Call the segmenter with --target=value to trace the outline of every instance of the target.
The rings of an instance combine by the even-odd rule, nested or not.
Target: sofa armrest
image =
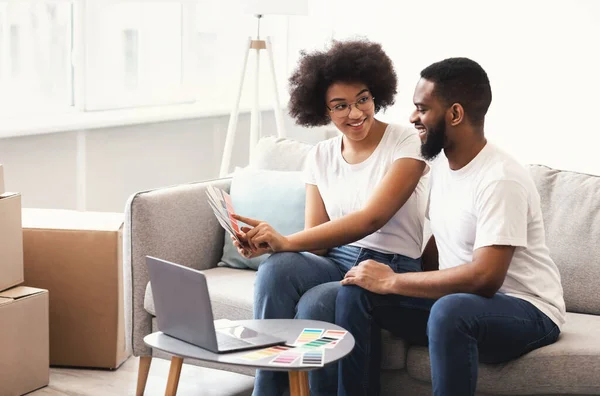
[[[205,191],[209,184],[228,191],[231,179],[227,178],[203,182],[173,186],[134,194],[128,200],[125,210],[125,223],[123,233],[124,244],[123,249],[124,288],[126,336],[127,347],[132,349],[134,356],[150,355],[152,350],[143,343],[143,338],[151,332],[151,315],[144,310],[145,289],[149,280],[144,256],[149,255],[201,270],[216,267],[221,256],[224,239],[224,232],[208,203]]]

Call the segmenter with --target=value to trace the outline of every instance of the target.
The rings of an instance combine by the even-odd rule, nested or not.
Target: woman
[[[351,267],[367,259],[373,259],[389,265],[396,272],[419,271],[426,197],[423,176],[429,169],[420,155],[420,138],[412,128],[386,124],[375,118],[376,113],[394,103],[397,80],[392,63],[379,44],[363,41],[335,42],[329,50],[303,54],[297,69],[290,78],[290,113],[299,125],[310,127],[326,125],[332,122],[342,135],[319,143],[308,154],[305,172],[306,192],[305,231],[284,237],[266,223],[240,216],[235,218],[253,227],[242,227],[244,246],[234,241],[239,253],[249,258],[269,252],[274,253],[259,267],[255,287],[254,318],[294,318],[333,321],[336,295],[345,274]],[[256,378],[254,396],[281,395],[288,387],[286,373],[258,370]],[[311,395],[337,394],[337,368],[333,365],[310,374]]]

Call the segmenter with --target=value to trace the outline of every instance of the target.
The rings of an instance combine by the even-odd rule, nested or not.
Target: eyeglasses
[[[360,98],[354,103],[341,103],[336,105],[332,108],[326,107],[335,117],[339,118],[343,118],[349,116],[353,105],[362,112],[367,111],[371,109],[374,103],[375,98],[369,95],[367,95]]]

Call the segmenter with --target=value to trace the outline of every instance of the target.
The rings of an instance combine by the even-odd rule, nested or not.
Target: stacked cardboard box
[[[27,209],[22,210],[23,218],[24,269],[26,284],[50,290],[50,365],[55,366],[65,366],[116,369],[131,355],[126,349],[123,302],[122,229],[124,217],[122,213],[83,212],[69,210]]]
[[[2,194],[5,192],[4,183],[4,179],[3,168],[2,164],[0,164],[0,194]]]
[[[23,264],[23,235],[21,221],[21,194],[4,191],[3,168],[0,164],[0,396],[10,396],[24,394],[47,385],[49,381],[49,356],[48,291],[17,285],[23,282],[24,275]]]
[[[2,181],[3,177],[0,176],[0,290],[4,290],[23,282],[23,250],[21,220],[21,195],[18,193],[5,192]],[[3,174],[3,169],[0,165],[0,175]]]

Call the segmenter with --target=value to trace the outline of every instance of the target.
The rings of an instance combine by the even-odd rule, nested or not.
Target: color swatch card
[[[293,345],[297,345],[296,346],[310,342],[320,338],[324,331],[323,329],[319,329],[305,328],[301,333],[296,340]]]
[[[325,334],[323,334],[323,337],[328,337],[332,338],[341,339],[347,334],[347,331],[333,330],[330,329],[325,331]]]
[[[330,344],[337,341],[337,339],[328,337],[321,337],[317,339],[304,344],[299,345],[300,348],[309,348],[311,349],[316,348],[320,348],[325,347]]]
[[[302,355],[301,366],[324,366],[324,349],[315,349],[313,350],[304,352]]]
[[[253,351],[244,355],[239,357],[241,359],[255,361],[253,360],[258,360],[280,354],[287,351],[293,347],[280,345],[274,346],[269,348]]]
[[[324,348],[331,349],[335,347],[340,340],[344,338],[344,337],[347,333],[347,331],[332,330],[328,330],[324,333],[323,338],[331,338],[336,339],[324,346]]]
[[[234,211],[232,202],[231,198],[229,194],[222,190],[220,190],[221,193],[225,202],[225,208],[227,212],[231,224],[236,232],[239,233],[240,231],[238,223],[236,219],[231,216],[235,213]]]
[[[302,356],[302,353],[294,349],[290,349],[290,350],[283,352],[279,355],[269,362],[269,364],[283,366],[290,366]]]
[[[206,191],[208,197],[208,201],[217,219],[222,227],[241,244],[243,244],[237,235],[241,232],[237,221],[232,215],[235,213],[232,204],[231,197],[224,191],[208,184]]]

